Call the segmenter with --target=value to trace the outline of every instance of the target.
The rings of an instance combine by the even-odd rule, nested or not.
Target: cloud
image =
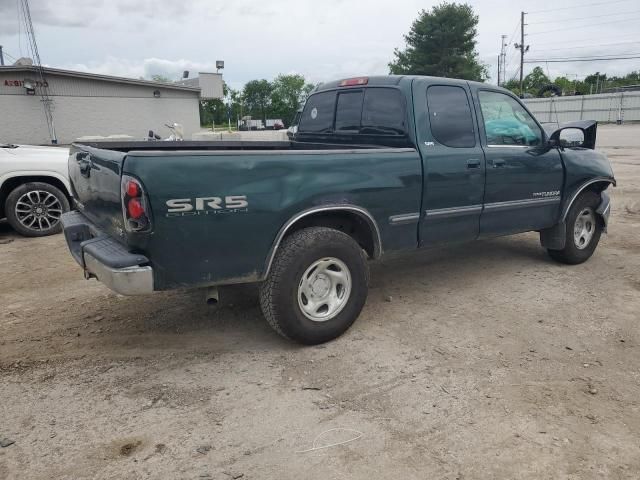
[[[56,67],[65,69],[132,78],[139,78],[141,77],[149,79],[156,74],[174,80],[179,80],[185,70],[189,71],[191,77],[196,76],[198,72],[215,72],[215,63],[203,63],[195,62],[185,59],[172,60],[157,58],[147,58],[141,61],[136,61],[128,59],[109,56],[104,61],[84,63],[73,63],[58,65]]]
[[[43,0],[32,0],[29,4],[32,21],[35,25],[42,25],[73,28],[84,28],[91,25],[93,19],[95,19],[102,2],[99,0],[85,0],[81,3],[64,0],[58,0],[54,2]],[[13,35],[25,31],[25,15],[20,3],[14,0],[0,0],[0,31],[5,35]]]
[[[252,79],[261,78],[271,79],[282,72],[297,71],[313,82],[365,74],[386,74],[394,49],[404,47],[404,36],[421,9],[430,7],[422,0],[404,0],[391,3],[386,0],[272,0],[266,3],[250,0],[29,0],[42,61],[51,66],[133,77],[160,75],[179,79],[182,70],[213,70],[216,59],[225,59],[225,80],[235,88]],[[527,42],[531,47],[528,58],[547,58],[563,54],[583,55],[637,51],[639,45],[636,24],[630,18],[609,16],[607,21],[597,26],[597,15],[606,7],[586,7],[580,10],[580,17],[594,16],[594,20],[577,20],[573,12],[554,0],[538,0],[535,11],[526,15]],[[509,78],[517,72],[518,56],[513,47],[519,36],[520,5],[502,0],[475,0],[472,4],[480,18],[477,47],[480,59],[489,65],[494,83],[501,34],[508,35]],[[18,35],[19,19],[16,0],[0,0],[0,42],[12,58],[29,55],[22,25],[22,35]],[[619,74],[637,69],[637,61],[548,63],[550,75],[575,74],[582,76],[597,71]],[[597,44],[621,42],[627,40],[633,44],[597,47]],[[525,74],[536,66],[527,63]],[[575,49],[558,50],[566,46],[575,46]],[[592,25],[584,29],[581,24]]]

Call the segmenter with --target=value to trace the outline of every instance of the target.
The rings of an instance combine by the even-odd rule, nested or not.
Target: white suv
[[[41,146],[12,145],[0,143],[0,218],[6,218],[9,224],[19,233],[26,236],[43,236],[61,232],[60,215],[70,209],[71,188],[68,179],[68,148]]]

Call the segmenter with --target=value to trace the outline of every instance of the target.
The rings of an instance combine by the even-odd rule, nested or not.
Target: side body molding
[[[355,213],[366,222],[373,233],[374,237],[374,258],[379,258],[382,254],[382,242],[379,227],[370,212],[363,208],[354,205],[344,204],[326,205],[310,208],[295,215],[288,220],[279,231],[269,252],[262,277],[265,279],[269,272],[276,253],[287,231],[300,220],[310,215],[318,213],[334,211],[338,212],[342,211]]]

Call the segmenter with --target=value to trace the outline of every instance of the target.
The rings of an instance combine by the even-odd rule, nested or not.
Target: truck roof
[[[465,80],[452,78],[414,75],[376,75],[374,76],[365,76],[340,79],[323,83],[317,86],[312,93],[339,88],[360,88],[364,86],[394,86],[398,85],[404,80],[410,81],[417,78],[429,79],[436,81],[440,84],[463,85],[467,83],[475,85],[489,87],[504,90],[504,89],[485,83]],[[367,83],[348,86],[341,85],[342,82],[359,78],[367,79]]]

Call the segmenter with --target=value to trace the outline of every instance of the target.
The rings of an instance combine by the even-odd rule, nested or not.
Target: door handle
[[[480,160],[478,159],[469,159],[467,162],[467,168],[472,169],[479,168],[480,166]]]
[[[506,163],[505,160],[499,159],[495,160],[494,159],[492,163],[493,167],[494,168],[499,168],[504,167]]]

